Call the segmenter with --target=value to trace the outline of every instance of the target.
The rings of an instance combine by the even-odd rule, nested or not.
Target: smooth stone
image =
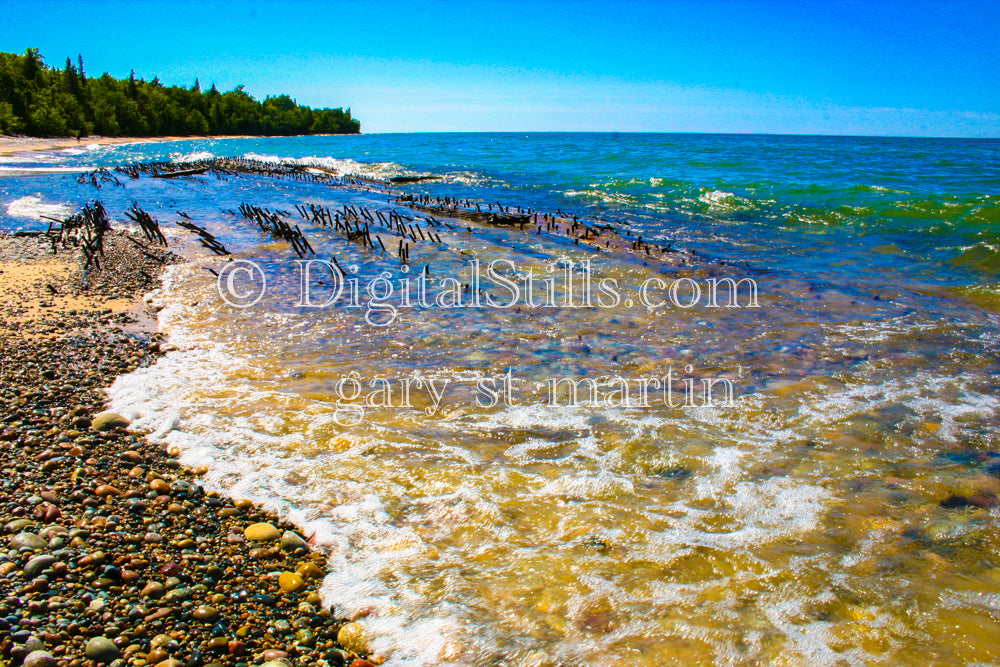
[[[101,663],[109,663],[121,657],[120,650],[108,639],[104,637],[94,637],[86,643],[85,653],[88,658]]]
[[[184,601],[190,599],[194,593],[188,587],[179,587],[171,590],[167,593],[164,599],[168,602],[175,601]]]
[[[24,518],[16,519],[7,523],[5,527],[7,532],[20,532],[34,523],[33,519]]]
[[[269,649],[264,651],[263,655],[263,659],[267,661],[283,659],[288,657],[288,653],[282,650],[278,649]]]
[[[175,650],[170,646],[177,646],[176,641],[170,635],[164,634],[157,634],[152,640],[150,644],[151,648],[156,649],[167,647],[171,650]]]
[[[10,547],[16,549],[27,548],[35,550],[44,548],[48,545],[48,541],[36,534],[28,532],[21,532],[10,538],[9,543]]]
[[[122,453],[121,458],[129,462],[134,463],[142,463],[144,459],[143,454],[133,450],[129,450]]]
[[[301,536],[294,532],[286,530],[282,535],[280,541],[280,546],[282,550],[289,551],[296,551],[300,549],[308,549],[308,544]]]
[[[210,639],[206,646],[207,650],[217,652],[228,652],[228,639],[225,637],[218,636],[220,637],[214,637]]]
[[[31,579],[37,576],[58,560],[50,555],[39,555],[29,560],[27,564],[23,567],[23,572],[26,578]]]
[[[156,599],[163,596],[165,589],[163,585],[158,582],[150,581],[143,588],[140,592],[140,596]]]
[[[305,584],[304,579],[299,575],[293,572],[284,572],[279,576],[278,583],[280,588],[287,593],[295,592],[301,589]]]
[[[306,561],[300,564],[296,569],[295,572],[304,578],[319,578],[323,576],[323,571],[315,563]]]
[[[276,527],[269,523],[258,523],[248,526],[244,531],[244,536],[247,540],[261,542],[273,541],[279,539],[282,533]]]
[[[176,659],[170,658],[157,663],[156,663],[155,667],[185,667],[185,663]]]
[[[150,490],[155,491],[161,494],[165,494],[170,492],[171,488],[170,484],[165,481],[161,479],[157,478],[149,482],[149,486]]]
[[[260,667],[291,667],[291,663],[284,659],[278,659],[274,660],[270,660],[266,662],[258,666]]]
[[[369,640],[367,632],[361,624],[354,622],[343,625],[339,630],[337,636],[337,641],[345,648],[355,653],[367,653],[369,646]]]
[[[161,648],[153,648],[147,653],[146,662],[155,664],[169,658],[169,653]]]
[[[130,421],[124,417],[116,413],[110,412],[102,412],[95,416],[91,423],[91,427],[95,430],[100,431],[107,431],[116,428],[126,428],[130,425]]]
[[[196,619],[202,621],[210,621],[215,619],[219,615],[219,611],[214,607],[205,605],[197,607],[192,613],[192,616]]]
[[[22,667],[56,667],[58,663],[54,657],[49,652],[42,650],[35,650],[28,654],[24,659],[22,663]]]

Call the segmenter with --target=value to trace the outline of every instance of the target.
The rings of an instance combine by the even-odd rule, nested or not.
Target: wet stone
[[[338,632],[337,641],[345,648],[355,653],[367,653],[369,646],[369,639],[366,631],[363,626],[358,623],[352,622],[342,626]]]
[[[95,430],[100,431],[109,431],[116,428],[127,428],[130,424],[129,420],[119,414],[111,412],[102,412],[94,417],[91,423],[91,427]]]
[[[7,532],[14,533],[22,531],[30,526],[34,523],[31,519],[24,518],[13,520],[6,524],[5,528]]]
[[[162,597],[165,593],[165,589],[163,585],[154,581],[148,581],[140,592],[140,596],[155,599]]]
[[[42,650],[33,650],[24,659],[22,663],[22,667],[54,667],[58,664],[55,658],[49,652]]]
[[[118,659],[121,655],[119,650],[112,641],[104,637],[94,637],[87,642],[85,650],[85,654],[89,659],[106,664]]]
[[[218,617],[219,611],[214,607],[205,605],[197,607],[192,613],[192,615],[196,620],[203,621],[211,621]]]
[[[21,532],[10,538],[9,544],[11,548],[17,549],[26,548],[34,550],[44,549],[48,546],[48,541],[36,534],[29,532]]]
[[[267,542],[277,540],[281,537],[282,533],[276,527],[269,523],[257,523],[247,527],[244,532],[244,537],[248,540],[258,542]]]
[[[280,546],[282,550],[296,552],[294,551],[305,550],[308,548],[307,542],[303,538],[293,531],[284,531],[280,540]]]
[[[279,586],[284,592],[289,593],[298,591],[304,586],[305,582],[301,576],[292,572],[283,572],[278,579]]]
[[[23,573],[26,578],[33,578],[37,576],[56,562],[56,558],[50,555],[41,555],[33,558],[24,566]]]

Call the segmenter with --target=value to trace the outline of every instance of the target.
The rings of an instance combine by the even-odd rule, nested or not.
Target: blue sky
[[[284,92],[311,106],[350,106],[366,132],[417,131],[678,131],[1000,137],[1000,2],[840,1],[811,2],[663,1],[393,1],[233,3],[179,0],[159,2],[0,0],[0,51],[38,47],[50,65],[82,52],[88,74],[159,76],[164,83],[190,85],[196,76],[227,91],[242,82],[257,97]]]

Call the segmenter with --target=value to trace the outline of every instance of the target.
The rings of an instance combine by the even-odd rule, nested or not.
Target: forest
[[[197,79],[191,87],[165,86],[156,77],[149,81],[137,79],[133,70],[128,79],[117,79],[106,73],[96,78],[86,77],[82,55],[74,62],[68,57],[62,69],[47,66],[37,49],[29,48],[22,54],[0,52],[0,134],[19,134],[43,137],[100,135],[107,136],[267,135],[348,134],[360,132],[360,122],[351,117],[350,109],[314,109],[299,104],[287,95],[268,96],[262,103],[246,92],[242,85],[223,93],[214,84],[205,92]]]

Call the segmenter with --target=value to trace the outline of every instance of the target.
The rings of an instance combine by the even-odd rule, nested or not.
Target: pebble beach
[[[367,653],[365,630],[322,604],[316,590],[325,573],[324,560],[294,528],[250,504],[203,490],[196,471],[184,470],[172,454],[130,429],[128,420],[105,410],[105,389],[119,375],[153,363],[164,350],[138,298],[156,285],[158,270],[178,259],[113,233],[107,234],[103,269],[89,274],[82,290],[82,256],[77,248],[54,248],[40,235],[0,237],[0,283],[4,292],[0,328],[0,463],[6,472],[0,489],[0,665],[48,666],[153,665],[160,667],[322,665],[364,667],[381,662]]]

